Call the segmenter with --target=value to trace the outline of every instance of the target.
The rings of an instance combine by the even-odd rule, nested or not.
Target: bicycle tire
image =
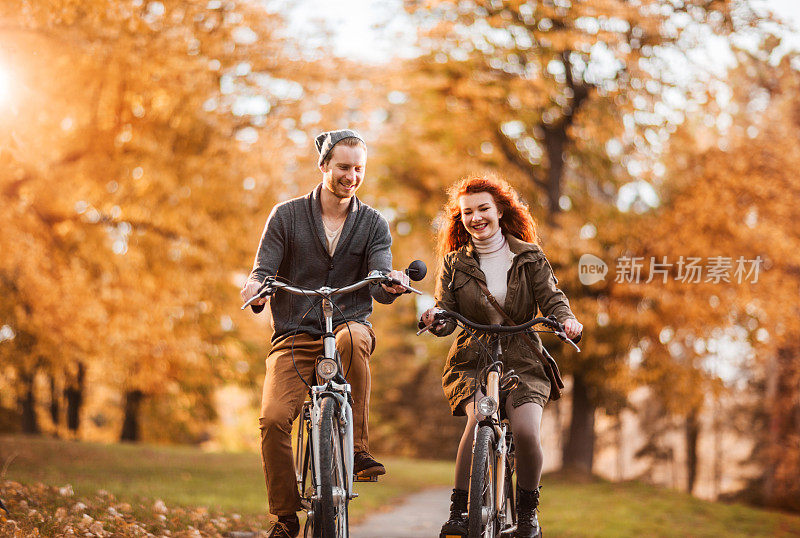
[[[504,463],[506,467],[505,478],[505,494],[504,498],[505,506],[505,529],[500,529],[501,532],[510,528],[516,528],[517,523],[516,502],[516,493],[514,487],[514,476],[516,468],[515,461],[515,447],[513,441],[513,436],[509,428],[506,439],[507,451]]]
[[[302,466],[301,471],[303,474],[301,485],[301,496],[308,500],[309,506],[303,536],[306,538],[321,538],[321,529],[318,522],[321,518],[321,513],[319,500],[315,498],[316,486],[313,465],[314,457],[311,439],[311,432],[310,423],[304,418],[301,428],[306,427],[307,429],[303,448],[298,445],[297,450],[303,452],[302,457]]]
[[[348,534],[348,511],[347,484],[344,465],[344,456],[340,431],[337,418],[337,401],[332,397],[323,398],[321,406],[320,444],[319,459],[320,463],[320,503],[321,517],[317,521],[320,525],[322,538],[346,538]]]
[[[471,470],[468,519],[468,538],[493,538],[497,530],[496,525],[494,482],[496,474],[494,452],[492,448],[494,437],[493,427],[488,426],[481,426],[478,431],[474,446]]]
[[[517,523],[517,519],[515,501],[515,496],[513,480],[513,475],[514,471],[512,463],[507,460],[505,461],[506,468],[503,500],[504,506],[498,508],[498,512],[501,511],[505,514],[504,523],[504,528],[498,531],[505,531],[511,528],[515,528]]]

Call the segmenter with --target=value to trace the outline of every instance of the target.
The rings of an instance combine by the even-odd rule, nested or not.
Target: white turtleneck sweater
[[[498,228],[495,234],[484,240],[472,239],[475,249],[478,254],[480,268],[486,276],[488,290],[502,307],[506,298],[508,273],[514,257],[501,230]],[[493,324],[501,324],[504,320],[494,307],[489,304],[489,314]]]

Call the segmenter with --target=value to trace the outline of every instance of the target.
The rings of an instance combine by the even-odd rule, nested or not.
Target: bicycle
[[[381,271],[372,271],[367,277],[353,284],[339,288],[323,287],[312,289],[301,288],[273,277],[267,278],[257,294],[242,305],[243,310],[259,299],[267,297],[280,290],[309,298],[316,297],[321,298],[325,327],[323,337],[323,355],[317,358],[312,384],[305,383],[309,388],[309,399],[302,406],[294,457],[296,476],[303,509],[307,512],[304,534],[305,538],[347,538],[349,534],[348,506],[350,501],[358,496],[353,490],[353,426],[351,389],[345,378],[340,356],[336,349],[333,327],[334,296],[353,292],[371,283],[402,284]],[[406,271],[412,281],[422,280],[427,272],[424,262],[416,260]],[[403,284],[409,292],[421,294],[418,290]],[[376,476],[363,481],[378,481]]]
[[[544,325],[551,330],[534,332],[550,332],[580,351],[579,347],[566,336],[563,326],[552,317],[538,317],[520,325],[486,325],[474,323],[457,312],[437,308],[432,325],[422,327],[417,334],[421,334],[440,322],[451,319],[478,339],[474,332],[479,331],[489,334],[488,364],[481,369],[477,378],[480,392],[484,395],[475,404],[476,412],[485,418],[478,422],[474,438],[469,490],[468,519],[468,534],[469,538],[509,536],[517,529],[517,519],[513,484],[514,464],[514,445],[510,422],[501,413],[504,397],[517,386],[519,379],[513,370],[503,373],[504,367],[499,335],[530,331],[536,325]]]

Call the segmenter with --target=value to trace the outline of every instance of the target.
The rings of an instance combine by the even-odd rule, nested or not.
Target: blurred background
[[[359,129],[369,144],[367,177],[358,197],[382,212],[391,225],[396,268],[422,258],[430,267],[423,298],[403,297],[390,306],[376,305],[372,320],[379,340],[372,362],[371,438],[373,454],[451,459],[464,423],[451,417],[439,383],[449,340],[414,335],[418,313],[430,305],[435,282],[434,240],[447,187],[468,172],[493,172],[517,187],[537,221],[543,248],[586,331],[580,355],[548,339],[568,384],[565,397],[545,409],[546,469],[596,474],[614,481],[640,479],[710,499],[733,499],[800,512],[800,241],[798,223],[800,152],[800,6],[789,0],[546,0],[534,1],[108,0],[3,2],[0,8],[0,430],[69,439],[197,445],[212,451],[256,451],[258,408],[270,333],[268,317],[240,311],[239,289],[248,274],[266,217],[275,203],[309,192],[320,180],[312,137],[324,130],[347,127]]]

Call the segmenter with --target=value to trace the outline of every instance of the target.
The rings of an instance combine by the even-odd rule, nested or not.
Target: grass
[[[245,515],[266,514],[266,489],[259,455],[254,453],[207,453],[191,447],[172,447],[118,444],[109,445],[13,435],[0,437],[0,467],[8,462],[5,479],[23,483],[41,483],[54,486],[71,485],[77,496],[89,496],[100,490],[111,492],[121,501],[138,504],[144,499],[162,499],[167,505],[198,506]],[[452,481],[452,464],[445,462],[416,461],[396,458],[380,458],[390,472],[377,483],[356,483],[355,489],[359,496],[351,505],[351,517],[356,522],[365,514],[408,494],[430,486],[447,485]]]
[[[611,537],[676,536],[708,537],[731,536],[800,536],[800,516],[758,509],[740,504],[727,504],[699,500],[684,493],[660,488],[637,482],[614,483],[600,480],[580,483],[558,474],[546,475],[543,481],[541,514],[540,519],[549,536],[570,537]]]
[[[229,531],[236,520],[240,528],[266,528],[266,496],[259,456],[251,453],[231,454],[206,453],[194,448],[129,445],[108,445],[19,436],[0,436],[0,470],[6,466],[4,479],[28,485],[39,483],[59,487],[71,484],[76,496],[67,500],[59,498],[58,489],[34,488],[14,500],[8,481],[0,494],[7,502],[40,497],[38,504],[41,513],[54,512],[62,505],[71,515],[78,498],[90,506],[85,511],[121,535],[127,535],[134,521],[155,534],[165,527],[153,510],[155,499],[161,499],[170,509],[168,523],[172,520],[174,530],[193,525],[211,536],[226,524]],[[762,510],[742,505],[716,503],[699,500],[685,494],[635,482],[613,483],[600,480],[580,481],[561,474],[551,474],[544,477],[541,520],[549,536],[577,537],[706,536],[800,536],[800,516]],[[381,458],[390,472],[377,483],[355,484],[360,497],[350,505],[354,522],[375,510],[391,507],[395,499],[430,486],[451,486],[453,463]],[[125,520],[110,521],[106,514],[111,506],[127,513]],[[38,529],[65,529],[57,520],[40,522]],[[73,518],[76,530],[86,521]],[[242,514],[241,522],[232,514]]]

